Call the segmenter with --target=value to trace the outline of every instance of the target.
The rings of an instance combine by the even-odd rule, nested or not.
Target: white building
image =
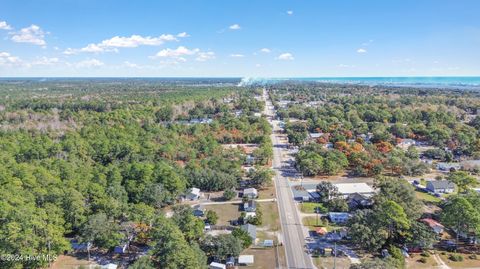
[[[187,199],[192,201],[197,200],[201,197],[200,189],[196,188],[191,188],[188,193],[187,192],[186,199]]]
[[[254,263],[254,255],[240,255],[238,259],[238,263],[241,265],[253,265]]]
[[[216,262],[212,262],[211,264],[210,262],[209,269],[226,269],[226,265],[221,263]]]
[[[244,189],[243,193],[243,197],[247,197],[253,199],[254,199],[258,197],[258,191],[254,188],[248,188]]]
[[[333,184],[338,190],[338,192],[342,197],[346,199],[347,198],[351,195],[357,193],[362,195],[366,197],[370,197],[375,193],[374,189],[365,183],[336,183],[338,184]]]

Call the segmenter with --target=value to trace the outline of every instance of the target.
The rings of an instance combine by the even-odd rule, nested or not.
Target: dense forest
[[[191,208],[175,208],[173,218],[166,218],[161,211],[163,207],[175,204],[188,188],[197,187],[203,190],[230,190],[236,188],[244,173],[240,167],[246,155],[239,150],[222,148],[221,143],[259,143],[259,148],[254,152],[257,162],[267,162],[271,157],[270,126],[264,118],[252,115],[262,110],[264,103],[254,98],[257,91],[234,87],[221,83],[201,86],[168,84],[156,81],[96,81],[56,80],[44,82],[26,81],[1,82],[0,87],[0,244],[0,253],[33,256],[42,254],[59,255],[71,249],[70,240],[92,243],[96,250],[110,250],[135,234],[135,242],[152,246],[152,259],[138,261],[138,269],[153,266],[164,268],[201,268],[206,266],[206,254],[214,250],[200,249],[200,236],[203,226],[190,212]],[[36,268],[48,265],[46,260],[1,260],[0,267],[5,268]],[[220,238],[235,248],[245,235],[238,231],[238,237]],[[241,115],[236,115],[234,111],[242,111]]]

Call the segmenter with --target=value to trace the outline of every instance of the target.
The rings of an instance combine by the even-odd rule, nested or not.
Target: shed
[[[238,259],[238,263],[241,265],[250,265],[254,264],[254,255],[240,255]]]
[[[274,241],[272,240],[264,240],[263,245],[265,247],[273,247],[274,245]]]
[[[215,262],[211,262],[209,265],[209,269],[226,269],[226,265],[221,263]]]

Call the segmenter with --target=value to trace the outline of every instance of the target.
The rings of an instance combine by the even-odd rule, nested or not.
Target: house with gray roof
[[[246,224],[241,226],[241,229],[247,232],[254,242],[256,239],[256,226],[251,224]]]
[[[431,181],[428,181],[426,188],[428,191],[435,194],[450,193],[454,192],[455,188],[455,184],[447,180],[435,180]]]

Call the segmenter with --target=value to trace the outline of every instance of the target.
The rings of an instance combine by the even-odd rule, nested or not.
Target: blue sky
[[[198,0],[160,1],[84,0],[80,1],[56,0],[44,1],[0,0],[0,76],[201,76],[302,77],[323,76],[443,76],[480,75],[480,1],[472,0],[447,1],[439,0],[373,0],[359,1],[353,0],[317,1],[311,0],[293,1]]]

